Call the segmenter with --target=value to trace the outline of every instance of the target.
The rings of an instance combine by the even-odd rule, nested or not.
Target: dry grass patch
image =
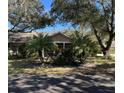
[[[27,69],[25,69],[24,68],[23,73],[30,74],[68,74],[73,71],[74,68],[68,67],[61,67],[47,68],[42,68],[38,67],[40,68]]]
[[[92,73],[100,71],[101,72],[102,70],[102,73],[105,69],[105,72],[107,68],[112,68],[107,66],[111,66],[113,65],[112,69],[113,67],[114,69],[114,61],[109,60],[108,63],[105,63],[104,59],[98,58],[94,58],[93,60],[89,59],[91,60],[85,63],[87,64],[83,64],[82,66],[78,67],[43,67],[38,64],[39,65],[30,65],[33,64],[29,61],[30,62],[24,62],[23,60],[21,61],[9,61],[9,74],[54,74],[61,75],[72,74],[76,72],[76,73],[79,72],[86,74],[84,73],[90,73],[90,72]],[[102,60],[100,61],[97,60]]]
[[[72,71],[76,68],[72,67],[59,67],[49,68],[41,67],[37,67],[35,68],[20,68],[16,69],[18,68],[12,69],[12,68],[9,70],[10,74],[17,74],[21,73],[26,74],[58,74],[59,76],[59,74],[63,75],[66,74],[70,74],[72,72],[74,72]]]

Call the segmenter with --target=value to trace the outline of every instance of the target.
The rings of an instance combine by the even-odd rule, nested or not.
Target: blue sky
[[[56,23],[58,24],[53,25],[55,26],[44,27],[46,28],[35,30],[38,32],[53,32],[62,31],[67,29],[71,29],[72,28],[70,23],[69,25],[69,23],[64,25],[62,24]],[[52,0],[40,0],[44,6],[46,12],[50,11],[52,2]],[[10,23],[8,21],[8,28],[11,28],[12,27]]]
[[[43,3],[45,10],[45,11],[49,11],[51,8],[52,0],[39,0]]]
[[[39,32],[48,32],[61,31],[68,29],[69,29],[73,28],[71,27],[71,23],[70,25],[69,23],[64,25],[62,24],[56,23],[58,24],[56,24],[53,26],[45,27],[47,28],[36,30]],[[40,0],[44,6],[46,12],[50,11],[52,2],[52,0]]]

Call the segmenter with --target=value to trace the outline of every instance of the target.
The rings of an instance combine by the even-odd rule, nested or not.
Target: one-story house
[[[39,32],[33,32],[29,33],[23,32],[24,33],[20,32],[15,33],[11,32],[8,32],[8,39],[9,53],[13,54],[11,53],[15,54],[13,55],[19,54],[18,47],[19,49],[19,46],[24,44],[30,40],[34,35],[37,36],[38,36]],[[53,43],[57,44],[59,49],[63,49],[62,50],[66,48],[68,48],[69,44],[70,46],[71,41],[69,37],[64,34],[60,32],[56,32],[58,33],[42,33],[44,34],[48,34],[48,36],[52,39]],[[114,49],[115,47],[115,41],[113,41],[111,47],[111,49]]]
[[[9,51],[12,55],[12,53],[15,55],[19,54],[19,51],[18,50],[19,46],[24,44],[28,42],[32,37],[33,39],[34,34],[36,36],[38,36],[39,33],[37,32],[27,33],[17,32],[19,33],[8,32],[8,41]],[[50,34],[46,33],[42,33],[44,34],[48,34],[48,36],[52,39],[53,43],[57,44],[59,49],[63,49],[62,50],[66,48],[68,48],[68,46],[69,46],[71,42],[69,37],[60,32],[56,32],[58,33],[48,33]]]

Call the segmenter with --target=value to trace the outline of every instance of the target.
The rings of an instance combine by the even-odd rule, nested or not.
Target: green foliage
[[[9,0],[8,3],[8,21],[13,25],[12,30],[12,31],[16,30],[25,31],[30,31],[41,28],[46,27],[46,26],[51,24],[53,20],[50,17],[46,12],[45,14],[44,7],[40,1],[38,0]]]
[[[77,60],[78,59],[81,61],[85,61],[86,58],[90,56],[94,56],[99,52],[99,48],[97,42],[93,41],[92,40],[89,35],[84,35],[79,32],[80,31],[76,31],[71,35],[72,45],[72,49],[74,54]]]
[[[11,56],[9,52],[8,54],[8,58],[9,60],[13,59],[13,58],[12,54]]]
[[[43,49],[45,51],[49,51],[53,49],[54,47],[54,43],[53,45],[51,38],[50,40],[50,36],[49,38],[47,34],[45,35],[41,33],[39,34],[37,35],[39,36],[34,36],[33,39],[32,39],[27,43],[27,47],[29,54],[35,53],[38,54],[38,55],[43,62]]]
[[[78,23],[82,22],[82,19],[87,19],[84,17],[88,17],[84,13],[84,12],[88,12],[83,9],[88,7],[88,0],[54,0],[53,4],[52,5],[51,14],[56,18],[58,18],[62,21]]]
[[[11,48],[13,47],[9,47],[8,56],[9,59],[24,59],[29,57],[29,55],[27,55],[27,48],[25,44],[19,44],[21,45],[16,45],[18,46]],[[16,51],[15,51],[12,49],[16,48]]]
[[[79,63],[75,62],[73,54],[73,51],[70,49],[66,49],[62,51],[61,55],[60,55],[56,58],[52,64],[58,66],[74,66],[81,65]]]
[[[68,36],[71,38],[71,42],[72,42],[70,45],[69,49],[64,49],[61,54],[62,55],[59,55],[53,63],[54,65],[61,66],[77,66],[85,62],[88,57],[93,56],[95,57],[98,52],[100,51],[100,47],[98,45],[96,41],[92,40],[93,39],[89,36],[91,35],[86,34],[88,35],[84,35],[82,32],[78,31],[74,31]]]
[[[18,48],[18,52],[20,53],[20,58],[24,58],[23,59],[27,57],[26,46],[24,43],[22,46],[21,44]]]

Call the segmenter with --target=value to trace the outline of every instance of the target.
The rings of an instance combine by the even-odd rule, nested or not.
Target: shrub
[[[86,58],[90,56],[95,56],[100,50],[99,46],[98,46],[97,42],[93,41],[91,37],[90,39],[90,35],[84,35],[81,33],[79,32],[81,31],[76,31],[69,37],[71,37],[72,45],[71,46],[73,53],[74,56],[77,61],[78,59],[81,63],[85,62]]]
[[[80,64],[78,63],[74,60],[73,51],[70,49],[66,49],[62,51],[64,52],[60,53],[62,54],[60,55],[55,59],[57,60],[54,60],[53,65],[62,66],[76,66]]]
[[[34,36],[33,39],[30,40],[27,44],[28,54],[33,54],[31,53],[38,54],[38,56],[41,62],[44,62],[44,52],[42,51],[48,51],[52,49],[53,49],[54,43],[53,45],[52,41],[50,37],[47,36],[49,35],[45,35],[41,33],[42,34],[38,34],[38,36]]]

